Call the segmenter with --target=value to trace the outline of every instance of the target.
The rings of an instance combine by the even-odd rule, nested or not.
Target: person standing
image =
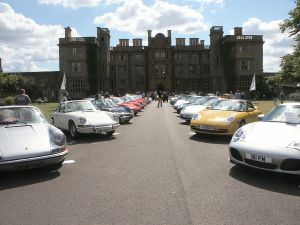
[[[158,106],[156,107],[162,107],[162,99],[163,101],[162,97],[163,99],[163,94],[161,90],[159,90],[157,91],[158,101]]]
[[[68,98],[68,93],[66,90],[63,94],[63,96],[60,103],[70,100]]]
[[[27,105],[31,103],[31,100],[29,96],[25,94],[25,89],[20,89],[19,93],[15,98],[15,104],[18,105]]]

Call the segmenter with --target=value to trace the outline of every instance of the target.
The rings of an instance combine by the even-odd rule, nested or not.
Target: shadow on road
[[[266,171],[256,170],[252,168],[249,168],[241,166],[233,166],[228,174],[233,178],[249,185],[262,189],[274,192],[291,195],[296,196],[300,196],[300,177],[290,175],[280,174],[275,173]]]
[[[67,143],[68,145],[83,144],[93,143],[96,142],[111,141],[117,138],[113,136],[109,136],[100,134],[89,134],[87,135],[81,135],[77,138],[76,139],[72,139],[69,135],[65,135],[67,136]]]
[[[216,144],[229,144],[231,139],[231,136],[220,136],[214,135],[202,134],[200,135],[196,134],[191,136],[190,137],[189,139],[200,142]]]
[[[35,170],[30,170],[28,171],[9,172],[1,173],[0,176],[0,181],[1,179],[0,186],[0,191],[3,190],[15,188],[19,187],[47,181],[54,179],[60,176],[60,172],[59,171],[47,172],[43,172]]]
[[[186,121],[182,121],[178,123],[181,125],[185,125],[186,126],[190,124],[190,122]]]

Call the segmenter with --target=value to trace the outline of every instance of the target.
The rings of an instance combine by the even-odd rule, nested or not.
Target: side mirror
[[[256,109],[253,108],[249,108],[248,107],[247,112],[252,112]]]
[[[265,114],[261,114],[257,116],[257,119],[260,121],[263,119],[264,115]]]

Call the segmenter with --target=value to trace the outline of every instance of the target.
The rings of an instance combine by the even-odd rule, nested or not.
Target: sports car
[[[38,108],[31,106],[2,106],[0,109],[0,135],[1,139],[0,144],[0,171],[17,170],[22,170],[36,168],[41,168],[49,170],[56,170],[60,168],[68,152],[67,148],[66,137],[60,130],[48,123]]]
[[[230,161],[235,164],[239,164],[260,169],[284,173],[295,174],[300,175],[300,103],[286,103],[278,106],[261,119],[261,121],[246,125],[236,131],[231,140],[229,147]]]
[[[257,116],[263,113],[253,105],[250,101],[238,99],[233,100],[231,99],[222,99],[215,103],[210,109],[204,110],[194,115],[192,118],[190,125],[191,130],[198,134],[202,133],[222,135],[233,135],[236,130],[247,123],[253,122],[258,120]]]
[[[185,106],[182,110],[180,114],[180,118],[188,122],[190,122],[194,114],[206,109],[207,107],[211,106],[220,99],[217,97],[205,96],[196,102],[196,103]]]
[[[88,100],[76,100],[70,101],[62,102],[57,108],[50,120],[51,124],[63,130],[69,131],[72,138],[76,138],[79,134],[96,133],[106,134],[107,136],[111,136],[115,131],[119,125],[119,117],[117,114],[105,111],[97,110],[95,106]]]

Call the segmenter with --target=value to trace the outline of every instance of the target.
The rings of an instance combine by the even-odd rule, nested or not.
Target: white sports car
[[[0,109],[0,166],[0,171],[15,170],[20,170],[36,168],[44,168],[48,170],[56,170],[60,168],[68,152],[66,144],[66,137],[61,131],[47,122],[38,108],[31,106],[2,106]]]
[[[63,130],[69,131],[72,138],[77,138],[78,134],[89,133],[100,133],[105,134],[108,136],[112,136],[119,124],[119,117],[117,114],[105,111],[101,111],[96,109],[94,105],[88,100],[76,100],[70,101],[62,102],[57,108],[50,120],[51,124]]]
[[[278,106],[261,119],[261,121],[248,124],[237,130],[233,136],[229,147],[230,161],[235,164],[244,165],[260,169],[269,170],[283,173],[296,174],[300,175],[300,103],[286,103]]]

